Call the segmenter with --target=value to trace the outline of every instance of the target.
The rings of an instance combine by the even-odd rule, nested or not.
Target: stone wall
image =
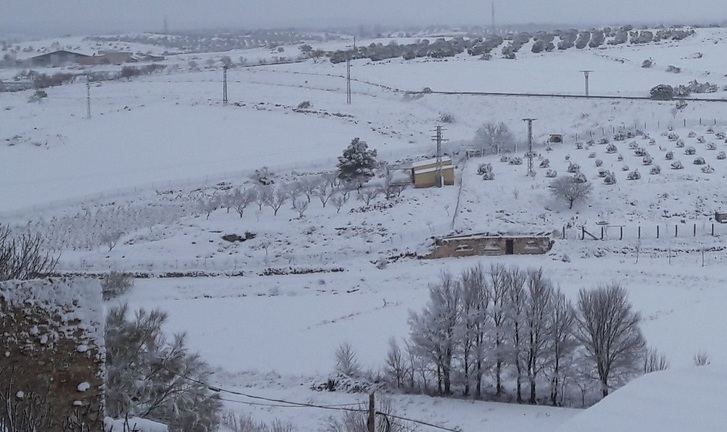
[[[55,279],[39,281],[0,283],[0,394],[0,402],[27,407],[33,399],[36,405],[47,407],[47,419],[43,425],[43,431],[103,431],[103,386],[104,354],[102,304],[100,287],[97,282],[87,280]],[[0,406],[0,418],[5,413]]]

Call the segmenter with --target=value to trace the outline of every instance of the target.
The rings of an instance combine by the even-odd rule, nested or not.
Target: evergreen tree
[[[354,138],[349,146],[344,150],[343,155],[338,158],[338,178],[345,182],[354,184],[359,188],[373,177],[377,154],[376,150],[369,150],[367,143],[358,138]]]

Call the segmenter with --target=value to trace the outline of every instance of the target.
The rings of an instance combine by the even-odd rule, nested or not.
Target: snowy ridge
[[[603,432],[640,430],[646,432],[676,432],[689,431],[712,432],[724,431],[727,424],[727,413],[724,409],[724,401],[718,396],[722,391],[722,387],[727,378],[725,371],[713,366],[653,373],[638,379],[618,390],[601,402],[565,423],[558,432]]]

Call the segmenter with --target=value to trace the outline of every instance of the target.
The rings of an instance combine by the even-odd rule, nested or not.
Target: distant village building
[[[21,81],[0,81],[0,92],[12,92],[28,90],[33,88],[33,82],[29,80],[25,80]]]
[[[88,55],[64,50],[60,50],[28,58],[27,62],[30,66],[41,67],[57,67],[72,64],[80,64],[83,59],[92,57]]]
[[[438,177],[440,169],[436,158],[416,162],[413,164],[411,172],[412,182],[416,188],[425,188],[438,186]],[[441,174],[444,185],[454,185],[455,181],[454,165],[450,157],[446,156],[441,158]]]
[[[73,64],[85,65],[89,66],[98,65],[120,65],[128,63],[163,61],[164,57],[145,54],[146,55],[136,55],[131,52],[119,51],[102,51],[95,55],[89,55],[63,50],[61,50],[32,57],[26,60],[27,66],[44,67],[58,67]]]

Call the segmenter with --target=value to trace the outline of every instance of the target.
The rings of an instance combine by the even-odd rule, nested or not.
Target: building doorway
[[[506,255],[513,255],[514,253],[514,241],[513,239],[509,239],[507,240],[506,241],[506,252],[505,250]]]

